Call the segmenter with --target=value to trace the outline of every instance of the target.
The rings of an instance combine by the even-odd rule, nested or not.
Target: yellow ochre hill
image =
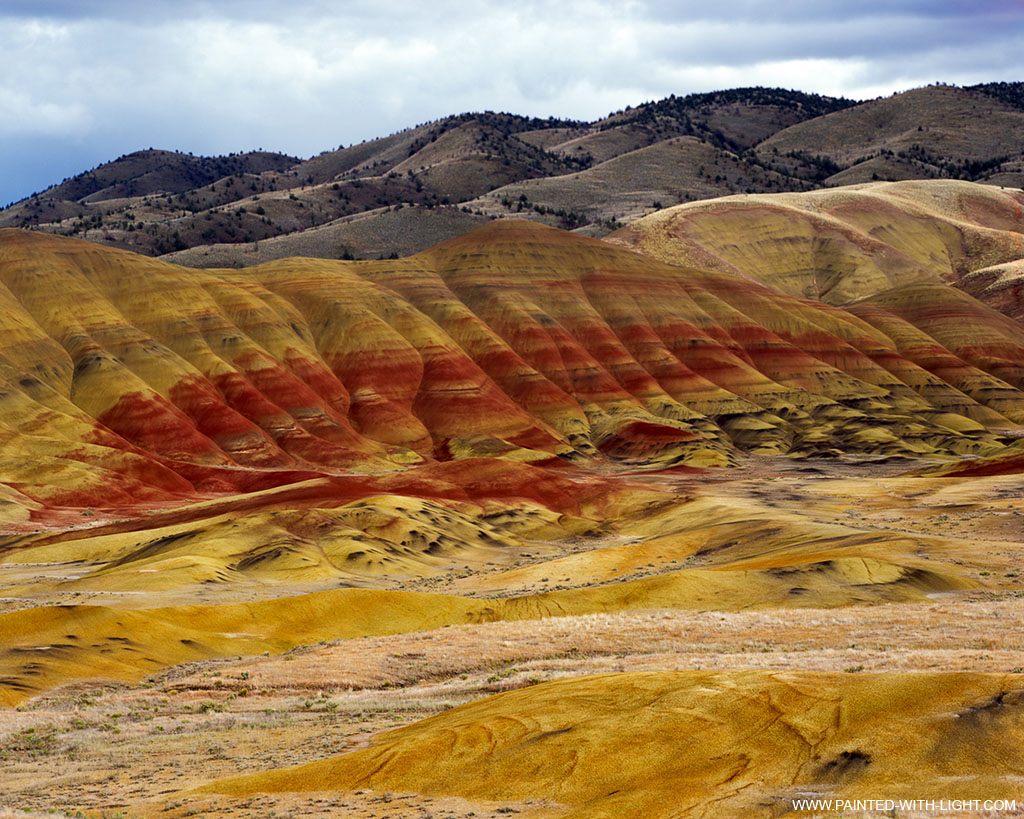
[[[1019,793],[1017,751],[1024,734],[1020,685],[1008,674],[944,674],[872,675],[693,671],[632,673],[565,679],[485,699],[379,736],[371,747],[309,764],[214,782],[203,791],[241,796],[270,792],[371,789],[525,802],[525,815],[569,818],[773,816],[790,812],[793,798],[870,798],[863,794],[884,793],[889,798],[1007,799]],[[528,799],[544,796],[549,813],[539,806],[530,811]],[[963,771],[987,771],[964,782]]]
[[[1024,318],[1020,260],[1024,259],[1024,191],[955,180],[909,180],[897,182],[877,182],[798,193],[739,195],[706,200],[668,208],[640,219],[611,235],[608,240],[669,262],[710,268],[757,280],[787,294],[843,305],[916,284],[942,282],[960,288],[1010,317]]]

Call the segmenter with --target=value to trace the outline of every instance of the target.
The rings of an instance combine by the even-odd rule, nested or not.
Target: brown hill
[[[1012,137],[1024,124],[1024,109],[978,89],[939,85],[921,88],[867,102],[783,129],[758,144],[754,150],[761,160],[772,166],[787,168],[800,177],[814,178],[825,167],[837,171],[823,181],[827,184],[847,184],[883,179],[945,177],[979,179],[1001,171],[1004,162],[1020,159],[1020,146]],[[1016,187],[1024,180],[1015,177]]]
[[[664,99],[629,108],[592,123],[528,118],[490,112],[459,115],[301,161],[264,153],[211,159],[151,150],[129,155],[0,210],[0,226],[35,228],[159,256],[203,245],[201,258],[236,267],[269,258],[252,252],[251,243],[285,235],[292,236],[358,216],[362,225],[342,242],[296,241],[292,245],[311,255],[371,258],[424,250],[445,234],[451,218],[433,210],[454,205],[476,217],[515,215],[599,236],[627,221],[678,203],[728,194],[794,191],[881,179],[958,178],[1016,187],[1023,183],[1021,146],[1013,139],[1024,115],[1020,84],[998,83],[964,88],[933,86],[862,103],[778,89],[748,88]],[[391,245],[378,240],[388,229],[387,208],[419,205],[425,212]]]
[[[267,172],[282,172],[296,163],[296,158],[280,154],[262,151],[214,157],[198,157],[175,152],[149,149],[128,154],[46,190],[46,200],[57,202],[63,201],[90,204],[113,199],[125,199],[155,193],[180,193],[198,188],[229,176],[239,174],[257,175]]]
[[[485,223],[488,218],[450,206],[429,207],[398,204],[340,218],[322,225],[244,244],[203,244],[166,254],[161,258],[166,261],[193,267],[245,267],[294,256],[349,259],[356,256],[380,259],[397,256],[408,256],[420,251],[425,243],[432,246],[469,231]]]
[[[492,216],[523,216],[568,229],[579,228],[588,234],[601,235],[618,224],[630,222],[654,210],[690,199],[704,199],[735,191],[752,190],[764,191],[807,190],[810,185],[748,162],[739,156],[691,136],[669,138],[648,146],[625,152],[585,170],[570,174],[518,182],[501,187],[467,203],[467,208]]]

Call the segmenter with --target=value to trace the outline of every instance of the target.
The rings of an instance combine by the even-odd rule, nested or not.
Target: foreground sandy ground
[[[341,807],[356,815],[402,815],[414,805],[443,816],[499,816],[503,807],[530,815],[544,815],[540,804],[460,805],[457,800],[374,793],[287,795],[240,800],[181,797],[181,792],[221,777],[303,763],[366,746],[375,733],[410,723],[484,696],[566,677],[607,672],[699,669],[799,670],[867,674],[874,672],[991,671],[1024,674],[1024,599],[983,594],[919,605],[884,605],[866,608],[699,614],[662,610],[471,626],[389,637],[348,640],[295,650],[284,655],[208,662],[174,668],[138,686],[68,686],[2,715],[4,806],[36,811],[123,810],[142,800],[152,800],[163,815],[183,816],[193,809],[217,815],[268,815],[270,810],[331,817]]]
[[[539,619],[460,624],[411,633],[331,640],[258,656],[228,657],[172,666],[135,682],[78,681],[62,685],[0,712],[0,807],[15,816],[41,813],[138,816],[553,817],[567,815],[567,806],[550,794],[496,801],[448,794],[359,788],[311,790],[234,796],[190,793],[215,780],[295,766],[370,747],[381,734],[496,694],[594,674],[748,670],[787,674],[796,672],[859,678],[941,672],[989,672],[1009,692],[1024,688],[1024,587],[1018,584],[1022,553],[1024,478],[1014,476],[962,482],[900,477],[908,464],[867,466],[771,460],[723,478],[649,478],[679,491],[681,504],[704,501],[777,512],[789,524],[855,526],[883,537],[908,537],[937,568],[965,579],[965,587],[870,605],[741,607],[737,610],[649,607],[642,598],[621,610]],[[459,572],[397,586],[481,597],[544,592],[555,576],[568,588],[615,581],[613,571],[633,579],[655,577],[666,569],[643,549],[654,541],[660,556],[667,546],[653,531],[644,536],[549,545],[521,565]],[[36,578],[32,605],[46,604],[44,583]],[[763,807],[762,815],[785,815],[785,802]],[[962,815],[1024,815],[1023,787],[1018,812]],[[721,815],[706,807],[678,815]],[[731,560],[765,560],[733,554]]]

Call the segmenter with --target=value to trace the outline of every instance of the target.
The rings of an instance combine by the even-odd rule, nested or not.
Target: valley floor
[[[1016,798],[1019,810],[977,815],[1024,816],[1024,581],[1024,475],[963,479],[908,476],[913,463],[763,458],[737,470],[705,475],[629,475],[623,482],[670,494],[595,534],[535,540],[506,559],[472,562],[422,577],[365,581],[360,592],[411,591],[426,614],[409,614],[413,598],[381,599],[383,617],[405,606],[391,633],[357,634],[303,627],[304,642],[289,644],[255,614],[244,630],[213,610],[229,602],[274,605],[299,593],[344,594],[336,582],[173,586],[133,596],[123,583],[75,585],[81,567],[32,561],[31,553],[1,562],[1,665],[9,703],[0,713],[0,816],[45,813],[139,816],[561,817],[786,815],[800,795],[858,798]],[[185,663],[158,651],[161,631],[130,634],[129,613],[185,631],[208,618],[222,643],[195,631],[215,655]],[[64,605],[99,604],[113,619],[59,620]],[[111,661],[113,640],[150,662]],[[62,649],[68,643],[73,673],[45,660]],[[348,596],[326,604],[336,619]],[[269,609],[277,616],[306,616],[291,609]],[[36,634],[16,631],[46,621]]]

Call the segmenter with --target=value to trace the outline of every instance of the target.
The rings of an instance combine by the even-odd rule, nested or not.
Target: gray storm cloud
[[[560,4],[532,2],[324,2],[297,0],[286,5],[268,0],[147,2],[6,0],[0,10],[0,203],[11,201],[120,154],[151,146],[210,154],[261,147],[304,156],[465,110],[495,109],[533,115],[593,119],[620,107],[666,96],[743,85],[772,85],[857,98],[871,97],[938,80],[962,84],[1024,78],[1024,12],[1006,3],[903,2],[815,3],[781,0],[770,4],[745,0],[699,3],[576,0]]]

